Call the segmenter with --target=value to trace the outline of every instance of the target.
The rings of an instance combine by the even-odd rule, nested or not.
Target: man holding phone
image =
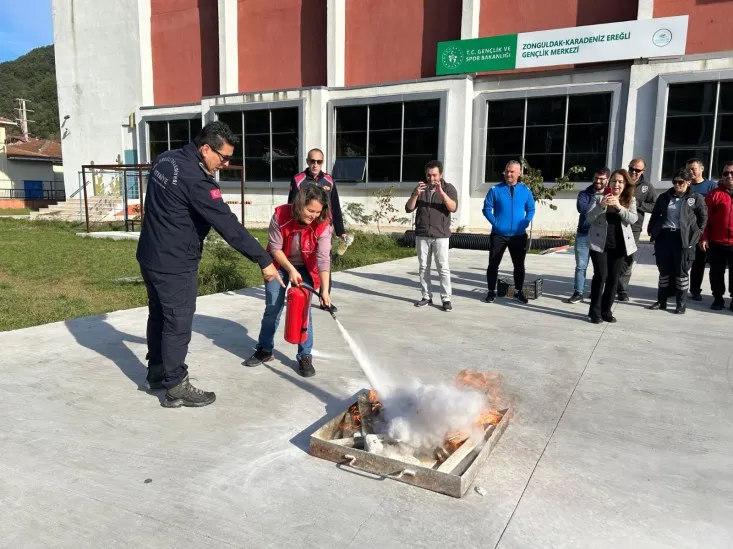
[[[421,181],[410,196],[405,207],[407,214],[416,211],[415,225],[416,245],[419,264],[419,278],[423,297],[414,304],[420,308],[432,304],[432,296],[429,279],[432,260],[434,256],[440,278],[442,307],[443,311],[452,312],[451,296],[452,292],[448,255],[451,232],[450,228],[451,214],[456,212],[458,205],[457,192],[454,186],[443,180],[443,164],[436,159],[426,163],[425,171],[426,175],[425,181]]]

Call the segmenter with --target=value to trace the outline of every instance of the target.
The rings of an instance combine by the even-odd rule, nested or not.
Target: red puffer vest
[[[280,228],[283,240],[282,250],[286,257],[290,255],[294,235],[300,232],[300,242],[301,254],[307,269],[313,281],[313,286],[317,291],[320,286],[320,279],[316,253],[318,238],[329,228],[329,223],[314,222],[309,225],[302,225],[293,217],[294,213],[292,203],[275,207],[275,216]],[[279,268],[278,264],[274,261],[275,267]],[[270,252],[269,243],[266,251]]]

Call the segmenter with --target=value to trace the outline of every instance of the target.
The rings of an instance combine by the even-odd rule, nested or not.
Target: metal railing
[[[66,199],[63,181],[49,180],[36,180],[16,181],[8,179],[0,179],[0,200],[6,199],[29,200],[51,200],[62,201]]]

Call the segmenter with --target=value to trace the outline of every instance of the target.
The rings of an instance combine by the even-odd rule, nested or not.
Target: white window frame
[[[218,120],[220,113],[240,112],[255,111],[285,109],[298,108],[298,148],[297,155],[298,159],[304,158],[305,118],[304,98],[296,100],[273,101],[220,105],[213,106],[208,113],[209,121]],[[272,181],[272,164],[270,164],[270,181],[254,180],[245,180],[248,188],[289,188],[290,181]],[[225,187],[229,185],[239,186],[240,182],[233,180],[220,180],[221,185]],[[270,148],[272,148],[271,113],[270,115]],[[220,176],[217,172],[217,181]]]
[[[715,136],[717,125],[720,83],[724,81],[733,81],[733,70],[719,70],[717,71],[700,71],[659,75],[657,83],[657,97],[651,165],[651,180],[658,182],[662,186],[667,183],[671,184],[671,179],[663,180],[662,175],[664,148],[664,140],[666,128],[669,86],[675,84],[696,83],[717,82],[716,100],[713,125],[713,134],[711,142],[711,154],[709,163],[712,164],[714,157]],[[712,171],[714,166],[707,166],[708,176]]]
[[[438,143],[437,160],[443,162],[445,150],[445,135],[447,101],[449,91],[420,92],[388,95],[365,98],[347,98],[330,100],[328,104],[327,132],[328,138],[328,145],[329,173],[331,172],[336,159],[336,112],[338,108],[343,107],[367,106],[391,103],[399,103],[435,100],[439,100]],[[347,185],[351,188],[358,189],[378,189],[393,186],[397,188],[411,188],[415,186],[415,181],[373,182],[339,182],[339,185]],[[403,122],[401,130],[404,134],[404,106],[403,109]],[[402,136],[400,157],[402,158],[402,150],[404,145]],[[368,154],[365,169],[365,173],[368,173]],[[367,149],[368,147],[368,125],[367,127]],[[402,171],[402,164],[399,170]]]
[[[485,182],[486,170],[486,150],[488,127],[488,103],[492,101],[518,99],[597,94],[602,93],[611,93],[611,105],[609,117],[609,133],[607,143],[607,167],[616,166],[619,147],[619,112],[623,87],[623,82],[605,82],[574,85],[555,86],[536,89],[528,89],[497,91],[487,91],[479,93],[474,99],[473,142],[472,182],[471,187],[472,193],[486,193],[495,182]],[[601,166],[586,167],[585,175]],[[554,180],[545,183],[555,184]],[[567,120],[565,130],[567,133]]]

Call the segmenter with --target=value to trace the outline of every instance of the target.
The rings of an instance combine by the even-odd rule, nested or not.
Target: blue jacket
[[[576,207],[579,214],[579,217],[577,229],[577,234],[588,234],[590,226],[590,224],[587,220],[587,213],[593,204],[593,200],[596,194],[593,183],[584,190],[579,193],[576,200]]]
[[[514,186],[513,196],[508,184],[503,182],[490,188],[484,201],[483,214],[492,226],[492,234],[497,234],[503,236],[512,236],[524,234],[535,214],[535,202],[531,191],[524,184],[518,183]]]

